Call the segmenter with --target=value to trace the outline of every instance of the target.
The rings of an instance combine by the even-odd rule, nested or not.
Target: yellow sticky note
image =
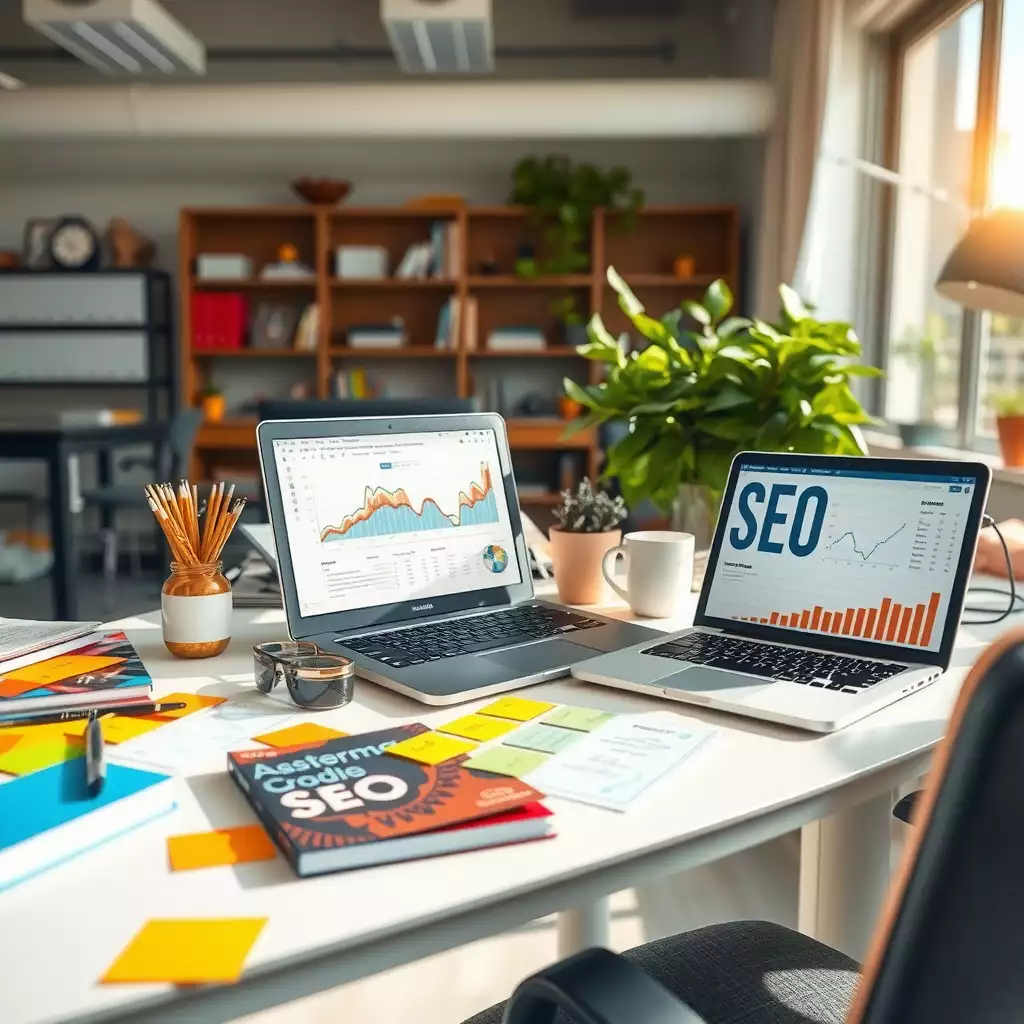
[[[168,720],[180,718],[209,707],[212,707],[225,702],[228,698],[181,692],[162,696],[157,699],[157,703],[185,703],[185,708],[156,713],[145,717],[151,720]]]
[[[22,739],[0,755],[0,772],[16,775],[22,775],[43,769],[81,755],[84,748],[83,741],[70,737],[62,736],[36,742]]]
[[[457,739],[434,732],[427,732],[399,742],[385,749],[387,754],[399,756],[430,765],[435,765],[476,749],[476,744]]]
[[[2,754],[9,750],[18,742],[21,737],[17,735],[8,735],[0,731],[0,754]]]
[[[141,736],[167,723],[140,716],[113,716],[107,715],[100,719],[103,738],[106,743],[115,744]]]
[[[275,846],[266,831],[259,825],[246,826],[209,832],[174,836],[168,837],[168,852],[171,869],[176,871],[244,863],[274,859],[276,852]]]
[[[518,728],[516,723],[486,716],[477,714],[470,714],[438,727],[439,731],[481,742],[494,739]]]
[[[60,723],[50,723],[38,725],[22,725],[0,732],[0,735],[12,735],[27,742],[47,742],[60,741],[64,736],[83,737],[88,719],[77,719]]]
[[[481,714],[522,722],[531,720],[552,709],[557,705],[546,702],[514,697],[504,697],[479,710]]]
[[[102,983],[172,983],[177,984],[232,983],[240,978],[245,960],[268,918],[209,919],[152,919],[145,924],[102,977]]]
[[[69,654],[19,669],[7,674],[5,678],[36,683],[41,686],[67,679],[71,677],[95,672],[121,663],[126,659],[118,657],[79,655]]]
[[[321,743],[329,739],[344,737],[348,734],[317,723],[305,722],[289,727],[253,737],[257,741],[276,748],[284,748],[314,745]]]

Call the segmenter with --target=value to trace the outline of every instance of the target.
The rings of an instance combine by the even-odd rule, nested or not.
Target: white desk
[[[170,874],[166,866],[166,836],[248,823],[254,816],[225,771],[224,754],[213,755],[179,781],[175,813],[0,895],[0,1016],[5,1024],[39,1024],[56,1021],[217,1022],[278,1004],[526,923],[550,912],[584,908],[564,917],[562,936],[567,946],[601,934],[603,898],[612,892],[703,864],[804,826],[800,926],[839,946],[861,944],[871,928],[888,872],[891,790],[922,772],[941,734],[965,670],[998,628],[963,630],[952,671],[938,683],[836,735],[815,736],[564,679],[529,688],[530,695],[622,712],[665,709],[716,725],[722,733],[694,762],[668,777],[627,815],[555,800],[557,839],[531,844],[298,880],[282,857],[270,862]],[[168,986],[101,986],[95,982],[147,918],[165,916],[268,916],[239,985],[181,990]],[[157,614],[122,622],[150,670],[157,696],[186,688],[227,696],[252,688],[250,645],[286,635],[281,611],[236,611],[233,643],[225,655],[205,662],[177,662],[162,647]],[[453,717],[453,709],[431,709],[367,683],[359,683],[353,705],[314,718],[354,733],[402,719],[438,724]]]

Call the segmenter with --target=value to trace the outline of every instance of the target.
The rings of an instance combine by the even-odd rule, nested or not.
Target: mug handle
[[[615,593],[628,603],[628,593],[613,580],[616,559],[621,555],[628,562],[628,551],[626,545],[619,544],[605,553],[602,560],[602,573],[605,580]]]

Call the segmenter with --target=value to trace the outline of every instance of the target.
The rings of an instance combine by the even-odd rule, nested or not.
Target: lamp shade
[[[988,215],[975,219],[949,256],[935,286],[941,295],[968,308],[1013,316],[1024,316],[1024,211],[1015,209],[999,209]]]

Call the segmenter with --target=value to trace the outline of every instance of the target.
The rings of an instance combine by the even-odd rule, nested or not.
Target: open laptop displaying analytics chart
[[[642,691],[820,731],[838,729],[934,680],[949,665],[989,483],[989,469],[975,463],[744,453],[734,459],[693,627],[657,643],[641,644],[573,667],[578,678]]]

